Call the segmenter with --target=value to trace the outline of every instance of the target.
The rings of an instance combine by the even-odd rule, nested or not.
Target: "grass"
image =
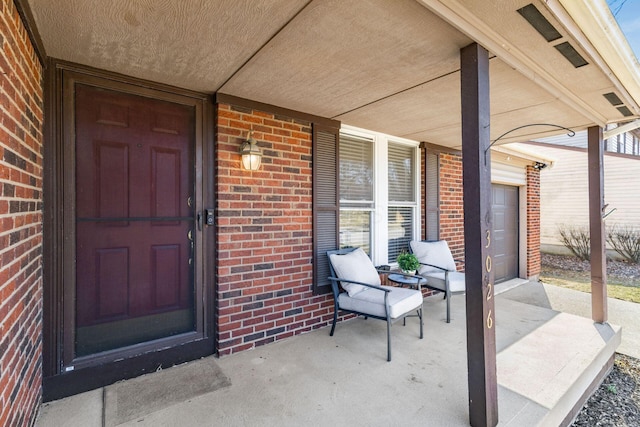
[[[586,271],[571,271],[554,268],[544,267],[539,280],[545,283],[588,293],[591,293],[590,272]],[[613,276],[607,276],[607,293],[608,297],[614,298],[636,303],[640,303],[640,284],[637,279],[632,279]]]

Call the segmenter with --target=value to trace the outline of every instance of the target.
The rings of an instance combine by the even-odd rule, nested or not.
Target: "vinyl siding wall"
[[[544,145],[536,145],[536,150],[543,156],[555,159],[554,166],[541,170],[541,243],[544,249],[549,249],[547,245],[562,245],[559,239],[558,226],[562,224],[587,227],[589,223],[587,154],[586,150]],[[640,158],[629,156],[605,153],[604,165],[605,183],[605,204],[608,204],[605,212],[615,209],[606,219],[607,228],[614,225],[629,225],[640,228],[640,193],[638,189],[640,182]]]

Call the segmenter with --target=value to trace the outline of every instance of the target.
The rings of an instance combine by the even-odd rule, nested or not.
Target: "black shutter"
[[[426,149],[426,171],[425,178],[426,200],[426,240],[439,240],[439,217],[440,213],[439,186],[439,155]]]
[[[314,281],[313,290],[315,295],[331,292],[330,281],[326,278],[330,275],[328,260],[326,252],[330,250],[338,249],[339,241],[339,200],[338,177],[338,158],[339,128],[330,127],[314,124],[313,129],[313,267]]]

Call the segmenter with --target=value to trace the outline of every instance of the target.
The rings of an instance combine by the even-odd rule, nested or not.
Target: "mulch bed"
[[[576,427],[611,426],[640,426],[640,360],[616,352],[613,370],[589,399],[577,416],[572,425]],[[588,261],[581,261],[574,257],[542,254],[543,271],[560,271],[587,272],[591,269]],[[621,278],[629,279],[634,283],[640,283],[640,271],[640,265],[619,261],[607,260],[607,274]]]
[[[552,269],[556,269],[580,272],[586,272],[590,271],[590,265],[589,261],[583,261],[573,256],[569,256],[545,254],[541,254],[541,261],[543,269],[546,267]],[[640,279],[640,264],[633,264],[623,261],[611,260],[610,258],[607,262],[607,274],[613,276],[630,279]]]
[[[588,427],[599,426],[640,426],[640,388],[637,381],[640,377],[640,360],[628,356],[616,353],[614,366],[612,371],[589,399],[573,422],[572,426]]]

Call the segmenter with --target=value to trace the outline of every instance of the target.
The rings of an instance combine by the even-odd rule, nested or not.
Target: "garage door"
[[[492,184],[492,201],[494,234],[493,238],[494,250],[493,267],[495,274],[495,284],[518,277],[519,253],[519,242],[518,238],[519,234],[518,211],[518,187],[512,186]]]

